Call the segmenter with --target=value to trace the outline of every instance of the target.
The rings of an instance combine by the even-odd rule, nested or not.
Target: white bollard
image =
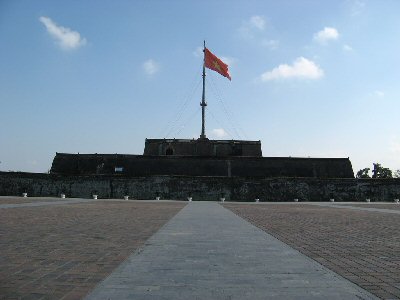
[[[256,197],[255,202],[257,202],[258,204],[259,200],[258,197],[257,199]]]
[[[96,199],[94,200],[98,199],[98,195],[93,195],[93,199]]]
[[[296,198],[295,197],[294,202],[298,202],[298,198]]]
[[[124,200],[129,200],[129,196],[127,194],[125,197],[124,195]]]
[[[64,199],[66,198],[65,194],[61,194],[60,196],[63,200]]]
[[[158,202],[160,199],[160,197],[157,196],[156,199]]]
[[[24,197],[27,197],[27,193],[22,193],[23,198]]]
[[[399,199],[394,199],[394,201],[397,205],[399,203]]]
[[[187,199],[190,203],[192,201],[192,197],[187,197]]]
[[[335,201],[332,197],[330,200],[330,202],[334,202]]]
[[[369,197],[368,199],[367,197],[366,202],[368,202],[369,204],[370,200]]]
[[[221,197],[220,200],[222,202],[226,201],[225,200],[225,198]]]

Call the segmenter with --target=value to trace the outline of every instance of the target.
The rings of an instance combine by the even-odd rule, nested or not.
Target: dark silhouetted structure
[[[354,178],[351,162],[348,158],[306,158],[284,157],[262,157],[260,141],[216,140],[201,139],[193,140],[163,139],[147,139],[143,155],[105,154],[75,154],[57,153],[53,161],[51,174],[76,175],[98,175],[135,176],[169,175],[174,176],[211,176],[234,177],[301,177],[324,178]]]

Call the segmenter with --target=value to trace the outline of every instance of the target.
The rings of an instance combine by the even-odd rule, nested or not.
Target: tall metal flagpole
[[[206,77],[205,70],[205,40],[204,42],[204,46],[203,51],[204,55],[203,62],[203,71],[202,75],[203,83],[202,97],[202,101],[200,104],[202,108],[202,129],[200,137],[200,139],[204,139],[206,138],[205,131],[205,108],[207,105],[207,103],[205,101],[205,75]]]

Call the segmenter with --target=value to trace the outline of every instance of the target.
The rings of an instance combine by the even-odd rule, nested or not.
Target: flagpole
[[[202,79],[203,83],[202,96],[202,101],[200,104],[202,108],[202,129],[200,137],[200,139],[204,139],[206,138],[205,131],[205,108],[207,105],[207,103],[205,101],[205,75],[206,77],[205,70],[205,41],[204,39],[204,44],[203,51],[204,55],[203,62],[203,68]]]

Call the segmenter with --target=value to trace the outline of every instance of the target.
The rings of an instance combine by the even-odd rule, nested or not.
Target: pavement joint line
[[[85,299],[205,299],[264,299],[268,298],[285,299],[379,299],[375,296],[272,236],[215,202],[196,202],[188,204],[151,237],[140,250],[133,253],[90,293]]]
[[[66,199],[68,200],[50,201],[30,202],[25,203],[11,204],[2,204],[0,205],[0,209],[16,208],[29,207],[52,206],[50,205],[65,205],[79,203],[83,203],[100,201],[101,200],[83,199]]]
[[[338,208],[356,210],[374,212],[387,213],[396,214],[400,214],[400,210],[394,210],[382,208],[361,207],[360,207],[348,205],[333,204],[327,203],[313,203],[309,202],[305,204],[318,206],[325,207]]]
[[[50,199],[54,201],[36,201],[32,202],[18,203],[0,204],[0,210],[1,209],[14,208],[29,207],[33,207],[55,205],[65,205],[79,203],[83,203],[104,202],[102,201],[111,202],[137,203],[161,203],[182,202],[186,202],[179,200],[143,200],[131,199],[127,200],[121,199],[106,199],[98,198],[100,199],[76,198],[63,198],[65,199],[60,198],[48,197]],[[14,199],[41,199],[45,200],[45,197],[33,197],[25,198],[17,196],[11,196],[13,197],[5,196],[0,196],[0,203],[2,198],[9,199],[9,198]]]

